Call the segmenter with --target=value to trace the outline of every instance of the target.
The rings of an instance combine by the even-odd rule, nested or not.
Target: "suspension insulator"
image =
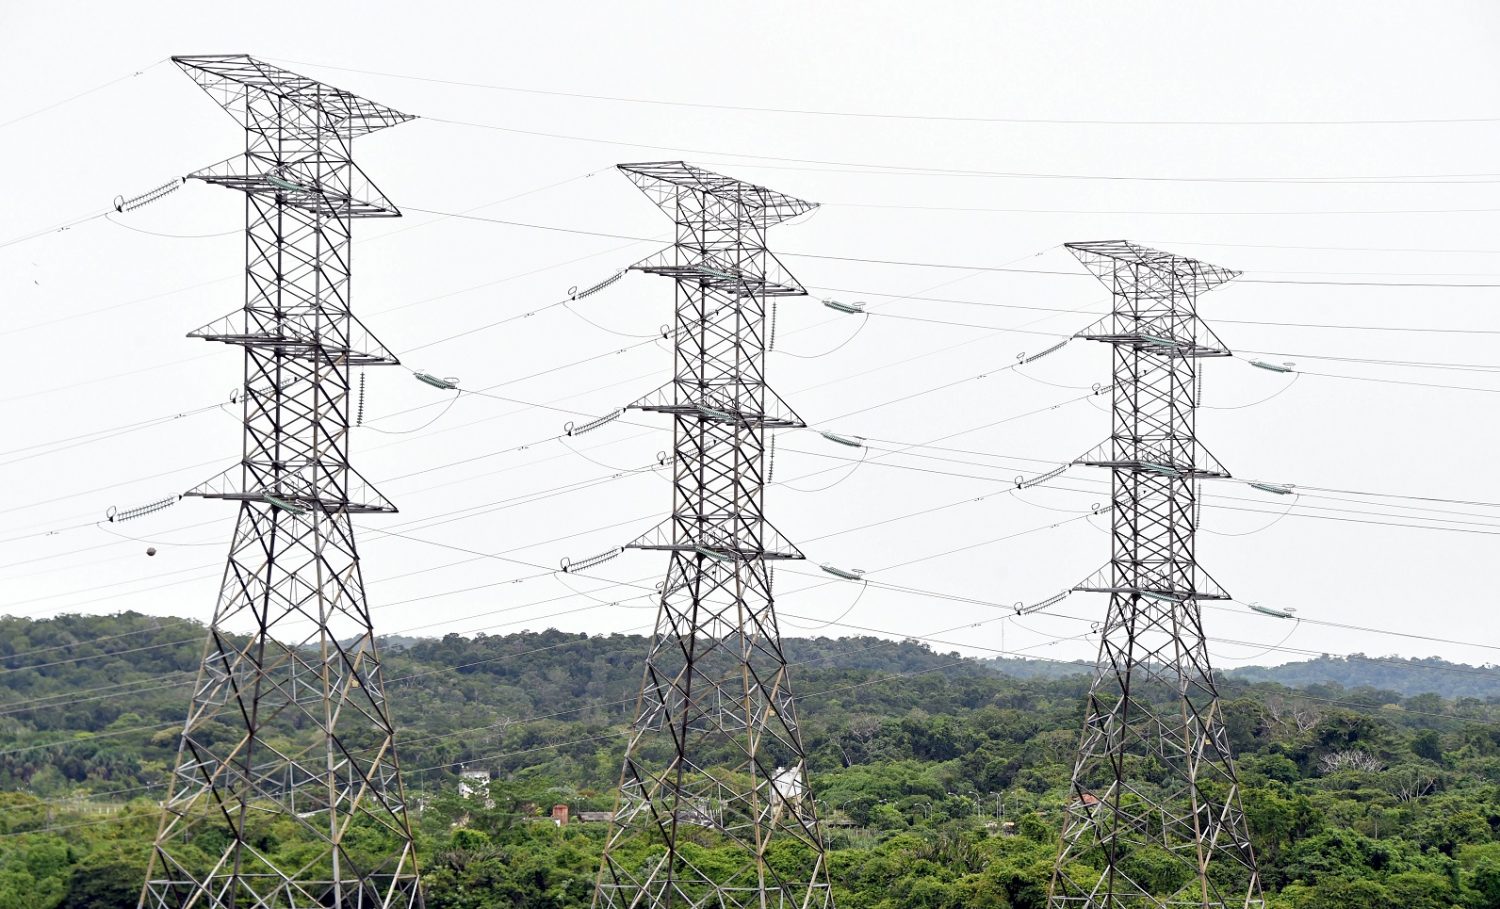
[[[112,505],[105,514],[109,523],[118,523],[142,517],[168,508],[180,501],[182,495],[175,495],[144,505],[118,512]]]
[[[575,287],[570,289],[569,294],[571,300],[580,300],[597,293],[623,278],[626,270],[621,270],[608,277],[580,291]]]
[[[597,429],[620,418],[624,414],[624,409],[618,409],[606,415],[590,421],[580,426],[576,426],[570,421],[564,425],[564,433],[568,436],[577,436]]]
[[[561,560],[560,570],[565,573],[584,571],[617,557],[624,552],[624,547],[615,548],[575,562],[565,557]]]
[[[1028,356],[1023,354],[1019,361],[1023,365],[1028,364],[1047,356],[1057,351],[1066,346],[1070,339],[1065,339],[1040,352]]]
[[[177,178],[172,181],[129,199],[117,195],[114,201],[115,210],[121,213],[130,212],[145,206],[177,191],[185,182],[185,178]]]
[[[1293,493],[1294,487],[1290,484],[1278,484],[1250,481],[1247,485],[1259,490],[1278,495],[1287,495]]]
[[[832,442],[851,447],[864,447],[864,442],[861,438],[845,436],[827,431],[819,431],[820,435]]]
[[[1246,603],[1247,607],[1258,613],[1279,618],[1296,618],[1294,614],[1297,610],[1291,606],[1284,609],[1279,609],[1272,607],[1268,607],[1253,603]]]
[[[1041,475],[1029,478],[1016,477],[1016,488],[1023,489],[1044,483],[1062,474],[1072,465],[1070,464],[1063,464],[1053,470]]]
[[[737,417],[727,412],[707,407],[701,404],[695,404],[694,408],[702,417],[723,422],[734,422]]]
[[[1042,610],[1063,600],[1073,591],[1065,590],[1043,600],[1028,606],[1023,606],[1019,603],[1015,604],[1015,615],[1027,615]]]
[[[422,372],[415,372],[414,377],[424,383],[440,389],[449,390],[457,389],[459,383],[459,379],[455,377],[439,377]]]
[[[304,515],[308,513],[307,508],[268,494],[262,496],[264,501],[276,508],[297,515]]]
[[[863,569],[842,569],[827,563],[825,563],[819,566],[822,571],[839,578],[847,580],[862,581],[864,573]]]

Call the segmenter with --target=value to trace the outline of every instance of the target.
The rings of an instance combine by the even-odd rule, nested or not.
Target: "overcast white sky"
[[[652,245],[432,216],[422,208],[622,235],[667,237],[668,220],[611,167],[616,162],[683,158],[823,204],[814,215],[772,231],[772,245],[814,296],[783,303],[770,382],[810,423],[854,435],[963,448],[872,460],[849,474],[846,450],[807,432],[783,435],[767,514],[811,559],[778,577],[786,634],[877,629],[936,637],[968,646],[1091,659],[1094,645],[1074,639],[1106,608],[1102,596],[1077,595],[1047,615],[1002,624],[993,608],[870,589],[851,612],[855,584],[819,584],[816,562],[864,568],[888,583],[1003,603],[1037,600],[1072,584],[1108,559],[1108,536],[1075,516],[1108,499],[1104,474],[1077,468],[1053,488],[998,496],[852,532],[841,531],[1009,489],[1013,476],[1074,457],[1108,435],[1108,412],[1087,401],[952,436],[1068,400],[1109,375],[1108,349],[1080,342],[1033,366],[892,404],[894,398],[993,370],[1054,342],[1046,333],[1071,334],[1092,316],[895,298],[904,295],[1056,309],[1101,309],[1107,297],[1059,244],[1122,237],[1244,270],[1249,280],[1500,283],[1500,177],[1427,183],[1219,182],[1179,178],[1326,178],[1496,174],[1500,123],[1309,124],[1304,121],[1500,118],[1500,9],[1489,3],[1240,4],[457,4],[269,2],[233,8],[197,3],[4,4],[0,15],[0,135],[6,160],[0,243],[75,218],[237,152],[243,134],[166,56],[245,51],[424,118],[357,142],[356,160],[408,217],[357,226],[355,309],[407,365],[515,398],[593,414],[619,407],[666,380],[668,354],[638,339],[670,318],[670,282],[634,274],[578,307],[598,328],[559,308],[480,332],[474,328],[541,307],[646,255]],[[240,351],[183,338],[185,332],[241,306],[243,206],[237,194],[193,182],[162,203],[0,249],[4,349],[0,612],[33,616],[125,609],[209,619],[235,509],[197,499],[113,529],[151,542],[123,541],[90,522],[185,489],[232,464],[239,447],[238,415],[207,412],[77,445],[54,441],[215,405],[240,381]],[[361,519],[366,576],[381,633],[644,630],[654,613],[646,600],[611,607],[571,592],[597,589],[606,601],[637,592],[577,578],[509,581],[538,571],[376,531],[551,565],[623,544],[668,511],[669,486],[649,473],[527,503],[537,493],[648,463],[668,444],[666,421],[639,415],[563,446],[551,441],[568,415],[467,396],[424,430],[392,436],[436,417],[443,395],[392,368],[369,371],[369,428],[355,432],[354,464],[402,509],[397,517]],[[1461,646],[1278,622],[1234,605],[1205,612],[1218,666],[1303,658],[1265,647],[1494,659],[1492,588],[1500,509],[1437,502],[1463,532],[1314,519],[1370,510],[1369,520],[1411,524],[1414,512],[1308,495],[1280,522],[1288,501],[1234,483],[1210,486],[1199,559],[1232,594],[1317,618],[1473,641]],[[1289,379],[1228,359],[1208,364],[1200,440],[1239,477],[1311,486],[1500,503],[1493,461],[1500,394],[1307,376],[1269,402]],[[1318,372],[1500,390],[1486,372],[1313,359],[1338,356],[1500,367],[1494,334],[1320,329],[1235,320],[1500,331],[1496,289],[1242,282],[1205,295],[1199,307],[1230,347]],[[453,83],[745,107],[1052,122],[987,122],[710,109],[486,89]],[[1071,276],[945,270],[810,258],[792,253],[1071,271]],[[629,553],[598,570],[601,577],[652,584],[664,569],[661,554]],[[843,347],[859,322],[817,305],[822,296],[869,300],[873,311],[965,325],[877,317]],[[1060,179],[931,174],[931,169],[1179,180]],[[6,122],[119,77],[119,83],[17,122]]]

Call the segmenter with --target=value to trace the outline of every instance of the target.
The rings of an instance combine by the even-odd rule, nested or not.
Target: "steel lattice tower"
[[[241,55],[177,57],[174,61],[243,126],[246,151],[191,176],[246,193],[246,263],[245,308],[188,335],[244,348],[244,445],[241,463],[188,494],[239,502],[239,519],[140,902],[145,909],[390,909],[422,906],[412,837],[351,520],[352,515],[396,512],[347,462],[351,368],[398,363],[350,312],[351,226],[355,218],[400,216],[351,160],[352,139],[412,118],[344,91]],[[277,867],[263,842],[297,843],[296,867]]]
[[[730,909],[826,909],[831,906],[825,850],[806,776],[806,763],[773,604],[771,562],[803,555],[763,517],[767,433],[805,424],[764,382],[768,299],[806,294],[765,246],[767,228],[816,207],[810,203],[679,162],[620,165],[620,169],[678,225],[675,245],[633,267],[676,281],[674,379],[631,407],[674,416],[673,514],[628,548],[669,551],[670,559],[623,771],[614,825],[607,842],[594,901],[596,909],[663,907]],[[732,871],[711,874],[693,862],[693,843],[731,843],[739,852]]]
[[[1109,564],[1075,590],[1109,592],[1110,600],[1072,781],[1072,794],[1048,903],[1058,909],[1137,907],[1261,907],[1263,899],[1202,626],[1200,602],[1228,596],[1195,562],[1198,481],[1230,474],[1196,442],[1195,429],[1199,358],[1231,355],[1195,313],[1198,295],[1238,276],[1237,272],[1121,241],[1067,244],[1077,258],[1111,290],[1114,311],[1081,335],[1114,345],[1113,436],[1080,462],[1112,470],[1112,557]]]

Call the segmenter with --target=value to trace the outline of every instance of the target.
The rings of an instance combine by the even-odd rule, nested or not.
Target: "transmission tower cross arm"
[[[681,224],[686,216],[703,213],[705,208],[738,208],[737,219],[764,228],[814,210],[818,205],[755,184],[718,174],[681,161],[617,164],[620,170],[657,205]]]
[[[1150,293],[1154,282],[1160,282],[1164,290],[1173,289],[1195,295],[1215,288],[1242,275],[1240,271],[1206,263],[1173,253],[1156,250],[1124,240],[1071,242],[1065,245],[1084,266],[1111,290],[1119,286],[1122,279],[1129,279],[1134,283],[1144,279],[1144,285],[1140,290]]]
[[[247,108],[275,108],[275,112],[285,118],[287,101],[299,111],[308,125],[333,129],[349,137],[361,136],[414,119],[415,115],[403,113],[335,87],[283,69],[246,54],[173,56],[172,60],[207,93],[239,122],[247,122]],[[289,119],[295,129],[296,119]]]
[[[1195,297],[1239,276],[1241,272],[1120,240],[1064,244],[1082,265],[1109,289],[1115,302],[1111,312],[1075,336],[1081,338],[1132,347],[1158,356],[1194,358],[1232,356],[1231,352],[1213,331],[1196,318]]]

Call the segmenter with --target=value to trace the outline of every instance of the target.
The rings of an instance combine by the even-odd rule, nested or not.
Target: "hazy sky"
[[[1478,390],[1272,374],[1235,359],[1208,362],[1199,439],[1239,477],[1312,487],[1463,500],[1458,504],[1310,492],[1293,502],[1235,483],[1210,484],[1199,548],[1202,565],[1239,599],[1298,609],[1301,616],[1475,642],[1465,647],[1268,619],[1233,603],[1205,612],[1218,666],[1302,658],[1302,651],[1438,654],[1475,663],[1494,660],[1492,571],[1500,541],[1496,447],[1497,289],[1359,284],[1500,283],[1500,119],[1500,11],[1492,4],[960,4],[319,4],[270,2],[232,8],[196,3],[5,4],[0,13],[0,134],[6,159],[1,243],[96,211],[241,150],[242,133],[166,56],[247,52],[424,118],[358,141],[356,160],[408,217],[356,227],[355,310],[405,364],[521,401],[601,415],[662,384],[670,358],[647,339],[670,315],[670,281],[634,274],[583,303],[476,330],[547,305],[651,252],[652,244],[433,216],[418,208],[627,236],[667,238],[670,222],[611,167],[617,162],[682,158],[822,204],[818,212],[771,232],[773,247],[814,296],[782,302],[769,380],[811,425],[900,444],[931,442],[949,448],[859,454],[807,432],[782,434],[767,515],[810,556],[777,577],[785,633],[895,632],[1055,658],[1093,657],[1093,643],[1076,639],[1106,608],[1102,595],[1076,595],[1046,615],[1002,623],[995,608],[872,588],[829,582],[816,563],[864,568],[886,583],[997,603],[1038,600],[1078,581],[1108,559],[1108,536],[1079,516],[1108,499],[1105,474],[1078,467],[1050,487],[1009,494],[1014,478],[1075,457],[1109,434],[1104,401],[1075,400],[1110,373],[1106,347],[1079,342],[1027,368],[976,379],[1091,323],[1107,297],[1059,244],[1122,237],[1246,271],[1245,279],[1202,297],[1200,310],[1235,351],[1317,372]],[[209,619],[235,507],[191,498],[158,515],[101,530],[102,515],[179,493],[234,463],[240,440],[236,408],[214,409],[240,381],[240,350],[186,339],[183,334],[241,306],[243,204],[238,194],[195,182],[150,208],[0,248],[8,386],[0,394],[6,496],[0,506],[0,611],[32,616],[128,609]],[[500,554],[548,568],[626,542],[667,513],[669,486],[649,471],[538,499],[536,495],[650,463],[669,443],[666,420],[640,414],[564,445],[549,440],[571,415],[468,395],[439,417],[445,397],[399,369],[369,370],[368,427],[355,431],[354,462],[402,511],[359,521],[371,601],[381,633],[645,630],[654,613],[637,589],[539,575],[539,569],[433,545]],[[597,574],[650,586],[665,568],[660,553],[626,553]],[[919,268],[811,256],[1023,267],[1069,275]],[[819,306],[822,296],[870,302],[869,324]],[[1416,507],[1447,509],[1445,529],[1412,528]],[[33,116],[24,115],[117,78],[117,83]],[[115,435],[104,430],[189,414]],[[1306,324],[1446,331],[1328,329]]]

